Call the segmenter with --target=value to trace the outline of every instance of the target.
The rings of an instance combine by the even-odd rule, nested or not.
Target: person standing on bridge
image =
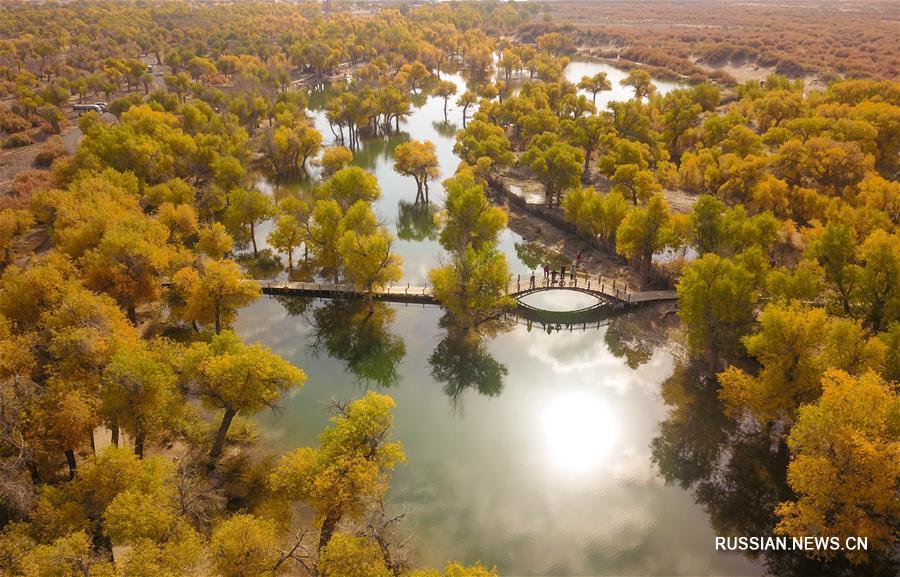
[[[536,280],[535,273],[533,270],[530,277],[530,289],[535,289],[536,287]]]
[[[555,269],[551,271],[551,286],[556,285],[556,280],[557,272]]]
[[[544,278],[546,279],[550,277],[550,270],[548,265],[546,264],[543,265]]]
[[[566,274],[566,266],[564,265],[562,265],[560,269],[560,278],[563,279],[565,278]]]
[[[579,266],[581,264],[582,258],[582,254],[581,250],[578,250],[576,256],[576,262]]]

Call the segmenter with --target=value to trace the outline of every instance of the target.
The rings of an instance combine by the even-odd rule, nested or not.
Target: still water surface
[[[600,302],[597,298],[589,294],[573,290],[563,289],[555,289],[550,291],[544,291],[530,294],[521,298],[520,302],[532,307],[547,311],[579,311],[586,308],[594,306]]]
[[[389,504],[396,510],[409,504],[410,517],[399,533],[413,535],[414,556],[418,562],[439,566],[451,559],[495,565],[505,577],[623,575],[758,575],[758,567],[737,554],[715,554],[709,518],[690,492],[664,483],[651,459],[650,444],[667,412],[659,386],[673,371],[674,362],[660,335],[646,330],[647,317],[617,317],[583,331],[547,331],[512,323],[494,337],[475,342],[460,340],[442,326],[440,308],[380,304],[373,315],[350,303],[263,299],[241,312],[236,328],[245,340],[260,341],[305,370],[310,377],[304,389],[283,400],[280,414],[262,418],[263,428],[276,451],[312,444],[328,422],[327,400],[356,398],[368,387],[381,388],[397,400],[395,437],[402,441],[409,461],[395,471]],[[392,148],[409,137],[436,143],[443,178],[451,175],[459,161],[452,153],[455,131],[461,128],[461,110],[451,104],[445,123],[441,98],[430,98],[408,118],[400,136],[365,142],[354,161],[376,174],[383,192],[375,207],[381,219],[400,239],[395,248],[403,257],[404,279],[415,284],[425,282],[428,271],[441,257],[428,210],[413,205],[416,183],[393,172]],[[526,275],[542,263],[540,255],[508,229],[501,237],[500,248],[507,256],[513,273]],[[603,69],[613,82],[613,91],[598,95],[598,106],[631,96],[618,82],[626,73],[597,62],[575,60],[566,70],[570,81]],[[322,112],[312,112],[316,126],[327,139],[332,134]],[[259,185],[278,197],[280,187],[261,177]],[[440,185],[431,187],[435,210],[444,199]],[[673,83],[657,82],[662,92],[676,88]],[[462,86],[462,77],[443,75]],[[259,227],[262,240],[270,226]]]

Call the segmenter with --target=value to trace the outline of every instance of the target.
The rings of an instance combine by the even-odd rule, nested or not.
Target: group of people
[[[568,269],[569,275],[569,281],[573,283],[575,282],[578,270],[580,268],[582,257],[581,251],[578,251],[575,259],[569,267],[562,265],[558,269],[552,268],[547,264],[543,264],[544,286],[566,286],[566,274]],[[530,279],[530,289],[536,288],[536,276],[533,270]]]

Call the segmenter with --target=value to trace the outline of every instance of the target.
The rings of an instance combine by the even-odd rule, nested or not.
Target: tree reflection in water
[[[384,302],[376,302],[373,313],[369,311],[367,303],[357,299],[336,299],[326,301],[306,315],[313,329],[313,340],[310,346],[313,354],[318,355],[323,349],[328,355],[346,362],[346,369],[367,386],[389,387],[397,382],[399,365],[405,356],[406,348],[403,339],[388,330],[395,317],[395,311]]]
[[[558,268],[563,265],[568,265],[569,263],[565,258],[558,254],[550,251],[538,244],[525,241],[514,243],[517,258],[530,269],[535,270],[539,270],[545,265],[554,268]]]
[[[439,136],[449,139],[454,138],[459,129],[458,125],[452,122],[443,120],[441,121],[432,121],[432,126]]]
[[[237,262],[242,266],[250,277],[260,280],[274,280],[285,268],[279,256],[274,253],[271,249],[263,249],[258,251],[258,256],[254,257],[251,253],[241,254],[236,257]]]
[[[618,358],[624,359],[628,367],[634,370],[650,360],[654,352],[661,349],[667,345],[669,331],[677,325],[677,318],[670,314],[661,314],[657,309],[649,308],[626,314],[618,314],[609,318],[604,336],[605,344],[612,355]]]
[[[364,137],[364,145],[354,150],[353,165],[358,166],[372,172],[376,171],[379,160],[386,162],[393,162],[393,153],[397,145],[409,140],[409,134],[405,132],[392,133],[388,136],[380,135],[376,137]]]
[[[714,378],[707,377],[694,365],[680,365],[661,387],[662,396],[670,409],[666,420],[660,424],[659,433],[651,442],[652,458],[667,484],[676,484],[685,489],[693,489],[696,502],[704,506],[710,517],[711,524],[718,536],[771,536],[778,519],[774,511],[778,503],[796,498],[787,483],[788,448],[780,436],[767,429],[735,422],[724,415],[718,396],[718,384]],[[894,576],[900,568],[896,560],[874,558],[867,566],[852,566],[840,555],[829,561],[816,561],[797,551],[746,552],[750,558],[761,558],[768,574],[785,577],[830,576]]]
[[[443,390],[453,403],[454,407],[458,407],[463,393],[469,389],[474,389],[485,396],[497,396],[502,392],[508,369],[491,355],[484,341],[513,326],[510,322],[503,320],[493,320],[481,324],[478,331],[467,331],[456,326],[448,313],[439,322],[445,331],[444,338],[439,342],[429,358],[432,378],[442,384]]]
[[[399,239],[407,241],[435,240],[439,234],[435,220],[438,209],[436,205],[429,202],[411,202],[400,200],[398,204],[397,235]]]
[[[311,308],[315,302],[316,299],[293,296],[274,296],[273,298],[283,306],[287,313],[291,316],[304,316]]]

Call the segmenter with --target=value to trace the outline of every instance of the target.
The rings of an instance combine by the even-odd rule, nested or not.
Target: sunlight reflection
[[[555,469],[565,473],[582,473],[599,469],[606,464],[618,437],[619,423],[603,399],[595,395],[584,393],[567,393],[551,399],[546,405],[541,416],[542,433],[545,449]]]

